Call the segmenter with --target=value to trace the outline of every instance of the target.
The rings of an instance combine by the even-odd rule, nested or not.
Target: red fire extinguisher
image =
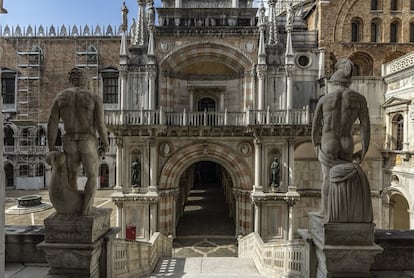
[[[136,225],[134,224],[127,224],[126,227],[126,239],[129,240],[136,240]]]

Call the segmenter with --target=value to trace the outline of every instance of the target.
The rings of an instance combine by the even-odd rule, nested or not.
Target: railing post
[[[162,106],[160,106],[160,125],[165,125],[166,123],[165,113]]]
[[[137,124],[141,124],[141,126],[144,122],[143,118],[144,116],[143,110],[141,109],[140,113],[140,117]]]
[[[187,125],[187,118],[186,109],[184,108],[182,120],[182,125],[185,126]]]
[[[227,108],[225,108],[224,113],[224,125],[227,126],[227,115],[228,117],[227,112]]]
[[[266,124],[270,124],[270,106],[267,106],[266,122]]]
[[[205,108],[203,116],[204,120],[203,125],[206,126],[207,126],[207,121],[208,123],[207,118],[207,111]]]
[[[250,124],[251,111],[249,108],[246,113],[246,123],[245,124],[246,126]]]
[[[311,124],[312,118],[311,120],[310,106],[308,105],[306,105],[306,122],[307,124]]]

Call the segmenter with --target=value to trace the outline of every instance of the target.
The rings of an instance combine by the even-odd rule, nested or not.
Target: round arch
[[[199,143],[185,146],[180,149],[167,160],[160,174],[159,181],[159,190],[160,194],[159,207],[159,228],[162,233],[167,234],[175,235],[175,222],[176,213],[175,209],[176,197],[180,189],[179,185],[180,179],[186,170],[192,165],[198,162],[207,161],[214,162],[220,165],[229,175],[232,181],[233,187],[233,194],[237,207],[235,212],[236,226],[236,234],[249,234],[252,230],[252,218],[253,214],[250,193],[252,189],[252,178],[251,171],[247,164],[241,158],[235,154],[233,150],[221,145],[214,143]]]
[[[195,62],[196,61],[201,61],[206,60],[206,57],[221,64],[225,64],[234,71],[242,73],[244,71],[252,69],[254,65],[253,61],[243,53],[234,47],[228,45],[210,42],[197,42],[180,47],[168,54],[160,63],[160,67],[163,71],[172,72],[179,70],[187,65]]]
[[[352,54],[351,54],[349,58],[354,64],[356,69],[354,75],[355,76],[372,76],[373,74],[373,66],[374,62],[372,58],[368,53],[360,52],[356,52]]]
[[[383,202],[386,206],[388,213],[388,229],[410,229],[410,220],[409,211],[413,211],[413,206],[412,202],[409,197],[409,193],[402,186],[396,185],[398,186],[389,186],[382,192],[381,197]]]
[[[218,163],[225,169],[226,169],[232,178],[235,188],[250,190],[252,189],[251,171],[244,161],[234,154],[234,152],[225,147],[218,144],[195,144],[193,145],[186,146],[176,152],[166,163],[161,172],[159,179],[159,186],[160,190],[173,189],[178,187],[179,181],[181,176],[187,168],[197,162],[204,161],[210,161]]]

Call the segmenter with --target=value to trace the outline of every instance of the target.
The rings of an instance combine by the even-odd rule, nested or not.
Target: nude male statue
[[[365,97],[357,92],[349,88],[351,81],[353,66],[352,62],[348,59],[341,59],[335,66],[337,71],[332,75],[331,80],[334,86],[333,90],[321,98],[317,104],[314,116],[312,128],[312,140],[314,147],[318,149],[318,157],[322,167],[323,181],[321,190],[322,200],[321,205],[322,207],[321,216],[327,216],[328,196],[330,181],[330,169],[336,165],[356,161],[361,163],[368,149],[370,138],[370,124],[367,103]],[[357,118],[360,122],[360,132],[362,149],[360,153],[354,154],[354,145],[352,133],[353,126]]]
[[[84,71],[78,68],[73,68],[69,74],[69,80],[74,87],[66,89],[58,94],[53,103],[48,123],[48,127],[47,138],[50,151],[57,151],[55,144],[58,131],[58,123],[61,118],[64,124],[65,132],[63,140],[63,148],[66,158],[69,185],[73,190],[77,190],[77,173],[81,162],[87,178],[87,182],[85,186],[82,213],[84,215],[88,215],[92,206],[96,189],[96,183],[98,175],[98,153],[96,133],[97,131],[103,143],[100,152],[106,152],[109,146],[106,127],[104,123],[103,110],[103,104],[101,98],[87,89],[89,80]]]

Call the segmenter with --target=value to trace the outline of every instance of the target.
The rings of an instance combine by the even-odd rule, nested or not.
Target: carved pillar
[[[288,139],[288,187],[295,187],[294,175],[295,171],[294,166],[294,156],[295,140],[293,139]]]
[[[278,0],[270,0],[268,1],[269,9],[269,13],[268,17],[269,25],[269,32],[268,45],[274,45],[278,44],[279,41],[278,36],[278,31],[277,27],[276,14],[275,5],[277,1]]]
[[[385,131],[385,146],[384,146],[386,150],[390,150],[391,148],[391,144],[390,140],[391,134],[392,124],[390,120],[390,115],[389,113],[385,113],[386,133]]]
[[[137,26],[135,29],[136,35],[136,40],[135,44],[138,45],[145,45],[146,41],[145,42],[146,36],[146,29],[147,31],[146,22],[147,22],[146,18],[146,14],[145,10],[146,0],[137,0],[139,7]]]
[[[155,108],[155,99],[156,93],[155,88],[156,70],[156,66],[154,65],[147,65],[148,81],[148,109],[150,110],[154,110]]]
[[[150,206],[150,238],[156,231],[157,233],[157,203],[151,203]]]
[[[319,50],[319,62],[318,69],[319,67],[318,74],[318,79],[324,78],[325,76],[325,57],[326,49],[324,47],[320,47]]]
[[[237,0],[232,0],[232,8],[238,8],[239,6],[239,1]]]
[[[175,8],[181,8],[182,6],[182,0],[175,0]]]
[[[123,186],[123,179],[122,181],[123,174],[122,176],[123,161],[124,157],[123,156],[123,138],[121,137],[116,137],[115,141],[117,146],[116,153],[116,183],[115,190],[119,190],[118,191],[122,190]]]
[[[123,202],[117,201],[115,203],[117,209],[116,214],[116,223],[117,227],[121,227],[121,233],[118,234],[117,237],[124,238],[125,238],[125,223],[123,223],[125,218],[124,219],[124,215]]]
[[[408,211],[409,215],[409,224],[410,230],[414,230],[414,211]]]
[[[150,178],[150,182],[149,186],[152,191],[155,191],[157,187],[157,183],[158,163],[158,148],[155,139],[151,139],[147,142],[149,143],[150,155],[150,167],[149,172]]]
[[[258,93],[258,102],[257,109],[262,111],[263,109],[264,111],[265,101],[264,97],[265,95],[265,85],[266,69],[266,65],[258,65],[257,68],[258,87],[257,91]]]
[[[255,172],[254,170],[255,177],[254,181],[255,181],[254,187],[254,191],[262,191],[263,188],[261,182],[262,182],[261,179],[262,159],[262,143],[260,139],[258,138],[256,138],[255,140],[254,138],[255,158]]]
[[[408,145],[409,147],[408,138],[408,134],[409,130],[408,127],[410,123],[409,119],[409,115],[408,106],[404,112],[404,122],[403,139],[403,151],[408,151]]]
[[[128,74],[127,71],[126,66],[122,66],[124,67],[120,67],[119,77],[120,79],[120,106],[121,112],[128,109],[127,106],[127,99],[128,93],[127,78]],[[123,119],[121,117],[121,123],[123,123]]]

